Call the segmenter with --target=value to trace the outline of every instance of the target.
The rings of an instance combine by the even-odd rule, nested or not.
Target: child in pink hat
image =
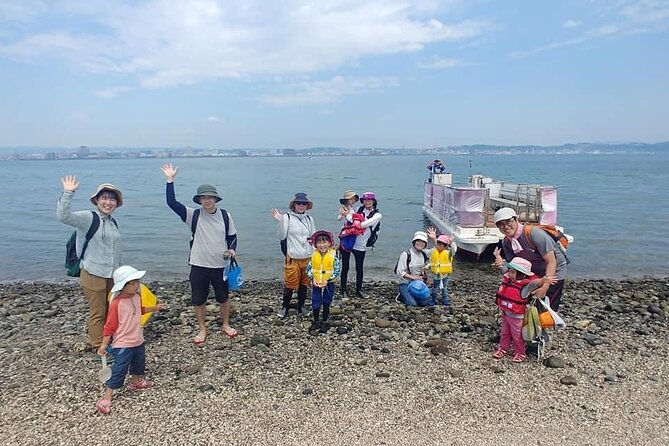
[[[503,274],[502,282],[496,293],[496,302],[501,312],[501,327],[500,342],[497,350],[491,355],[496,359],[501,359],[507,354],[512,342],[514,353],[512,361],[517,364],[526,360],[525,342],[522,336],[522,325],[525,312],[530,301],[531,295],[536,289],[547,283],[553,283],[557,280],[555,276],[547,276],[540,278],[531,272],[532,266],[531,262],[521,257],[515,257],[500,268]],[[495,248],[495,257],[499,256],[499,248]]]
[[[450,305],[450,302],[447,290],[449,279],[453,271],[453,259],[457,250],[457,246],[453,242],[453,237],[443,234],[438,236],[435,228],[431,227],[426,230],[427,234],[435,244],[435,248],[425,252],[429,254],[429,262],[427,266],[432,283],[431,297],[429,303],[430,306],[436,305],[436,301],[437,295],[440,295],[442,305],[446,306]]]

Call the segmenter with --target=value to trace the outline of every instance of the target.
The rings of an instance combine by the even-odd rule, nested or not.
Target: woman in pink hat
[[[366,192],[361,195],[360,201],[363,205],[358,208],[357,213],[363,215],[364,219],[359,225],[364,229],[363,233],[357,236],[350,252],[340,248],[342,266],[341,275],[341,292],[344,297],[347,295],[347,279],[351,254],[353,254],[356,264],[356,296],[363,299],[367,296],[362,292],[364,259],[367,250],[372,248],[377,240],[382,216],[377,207],[378,203],[374,192]],[[353,214],[350,213],[344,217],[352,224]]]

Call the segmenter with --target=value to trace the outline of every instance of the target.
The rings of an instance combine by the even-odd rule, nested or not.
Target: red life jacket
[[[520,281],[515,281],[505,275],[499,288],[496,295],[496,303],[501,310],[510,312],[516,314],[524,314],[530,298],[524,299],[521,295],[521,289],[534,279],[526,278]]]

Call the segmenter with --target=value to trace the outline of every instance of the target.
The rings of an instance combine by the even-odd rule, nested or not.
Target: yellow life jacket
[[[334,270],[334,263],[336,252],[334,248],[330,248],[323,256],[319,251],[315,250],[312,256],[311,262],[312,266],[312,273],[315,281],[319,283],[325,283],[332,277]]]
[[[431,268],[431,273],[442,275],[451,273],[453,269],[452,266],[452,262],[450,252],[448,249],[445,249],[440,252],[435,248],[432,253],[430,258]]]

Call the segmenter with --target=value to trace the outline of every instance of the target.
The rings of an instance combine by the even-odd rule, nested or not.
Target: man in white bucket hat
[[[557,282],[551,285],[546,283],[537,289],[534,294],[539,298],[548,296],[551,308],[557,312],[561,300],[567,271],[567,259],[555,241],[544,231],[537,227],[532,227],[528,239],[524,230],[524,225],[518,221],[518,216],[514,209],[506,207],[495,212],[494,217],[495,224],[505,237],[502,242],[502,253],[498,248],[495,252],[496,259],[495,264],[500,267],[515,257],[521,257],[531,262],[533,273],[541,277],[546,276],[557,276]]]

